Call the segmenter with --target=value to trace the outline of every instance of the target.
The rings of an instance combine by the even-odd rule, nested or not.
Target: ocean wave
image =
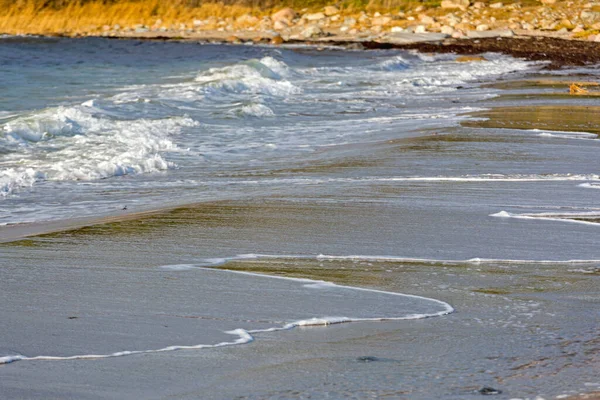
[[[239,108],[234,109],[232,112],[235,116],[244,117],[254,117],[258,118],[267,117],[271,117],[275,116],[273,110],[264,104],[256,103],[245,105]]]
[[[250,60],[234,65],[217,68],[212,68],[207,71],[200,73],[194,81],[202,85],[208,94],[235,93],[263,94],[273,96],[284,96],[301,93],[302,89],[282,77],[287,74],[286,70],[287,66],[283,63],[276,60],[271,57],[267,57],[260,60]]]
[[[31,186],[40,181],[91,180],[137,173],[160,171],[175,166],[162,156],[161,152],[173,150],[177,148],[170,137],[185,127],[196,126],[197,122],[187,117],[176,117],[161,119],[114,120],[89,104],[79,106],[54,108],[13,119],[1,126],[0,149],[5,155],[0,166],[0,196],[5,196],[20,188]]]

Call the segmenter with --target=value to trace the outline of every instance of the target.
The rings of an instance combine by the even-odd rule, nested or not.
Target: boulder
[[[289,8],[284,8],[275,13],[271,16],[272,21],[274,22],[284,20],[291,21],[295,18],[296,18],[297,14],[293,9],[288,7]]]
[[[310,25],[305,29],[301,32],[301,36],[305,38],[306,39],[316,38],[320,37],[325,36],[325,35],[322,29],[316,25],[312,24],[314,25]]]
[[[282,30],[288,28],[289,25],[287,21],[286,23],[286,20],[278,20],[274,22],[273,27],[274,30]]]
[[[319,12],[317,13],[307,14],[303,15],[303,18],[309,21],[318,21],[326,18],[326,16],[323,12]]]
[[[256,16],[249,15],[248,13],[237,18],[235,22],[238,24],[243,25],[253,25],[258,24],[259,20]]]
[[[592,23],[598,21],[600,21],[600,12],[596,12],[588,10],[585,10],[581,11],[580,16],[581,20],[586,23]]]
[[[450,26],[445,25],[440,28],[441,33],[446,34],[451,36],[454,34],[455,30],[455,29]]]
[[[327,16],[331,16],[335,15],[339,13],[339,9],[337,7],[333,6],[326,6],[324,9],[324,14]]]
[[[457,9],[466,10],[469,6],[471,1],[467,0],[442,0],[441,5],[442,9]]]
[[[429,25],[433,24],[435,21],[435,19],[427,15],[420,15],[420,21],[422,24]]]
[[[384,26],[388,24],[392,21],[392,18],[391,17],[383,16],[381,17],[376,17],[371,20],[371,24],[374,26]]]

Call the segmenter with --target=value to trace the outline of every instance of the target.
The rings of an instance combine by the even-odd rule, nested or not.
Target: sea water
[[[350,146],[412,136],[419,130],[456,126],[466,112],[478,110],[477,100],[489,97],[492,91],[476,89],[475,83],[536,68],[534,64],[501,56],[490,56],[488,63],[456,63],[452,54],[439,56],[393,51],[371,52],[214,45],[86,39],[3,38],[0,48],[2,62],[0,112],[0,224],[9,224],[113,213],[126,207],[130,211],[166,206],[176,201],[185,203],[265,191],[307,183],[295,175],[283,181],[269,178],[270,171],[333,161]],[[453,175],[414,170],[405,173],[416,179],[462,179]]]

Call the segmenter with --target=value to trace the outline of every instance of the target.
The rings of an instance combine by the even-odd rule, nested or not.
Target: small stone
[[[366,363],[379,361],[379,358],[372,356],[363,356],[357,358],[357,361]]]
[[[440,30],[442,34],[443,33],[451,36],[455,33],[455,29],[449,26],[443,25]]]
[[[401,27],[395,26],[396,27],[392,27],[390,31],[393,33],[398,33],[403,31],[405,30]]]
[[[295,11],[291,8],[287,7],[289,8],[284,8],[275,13],[271,16],[271,21],[275,22],[279,20],[283,20],[292,21],[297,15]]]
[[[457,9],[466,10],[469,6],[471,1],[467,0],[442,0],[441,5],[442,9]]]
[[[375,26],[383,26],[388,24],[392,21],[391,17],[376,17],[371,20],[371,24]]]
[[[273,45],[280,45],[286,42],[284,40],[280,35],[277,35],[273,37],[270,42]]]
[[[326,16],[324,13],[320,12],[316,13],[308,14],[303,15],[303,18],[309,21],[318,21],[326,18]]]
[[[490,29],[488,25],[484,24],[481,24],[476,27],[477,32],[478,31],[488,31]]]
[[[419,25],[415,27],[414,33],[426,33],[427,31],[425,26],[423,25]]]
[[[504,7],[503,3],[499,2],[491,4],[490,5],[489,7],[495,9],[499,9]]]
[[[495,395],[503,393],[501,392],[503,391],[499,390],[489,387],[482,387],[478,392],[483,395]]]
[[[421,17],[420,15],[420,22],[426,25],[430,25],[434,23],[435,23],[435,19],[431,17],[426,15],[422,15]]]

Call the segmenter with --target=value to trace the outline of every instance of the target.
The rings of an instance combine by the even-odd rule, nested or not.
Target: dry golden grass
[[[320,10],[327,4],[337,4],[347,16],[363,10],[384,12],[411,9],[421,5],[432,7],[438,7],[441,0],[343,0],[339,1],[325,0],[173,0],[166,1],[162,0],[0,0],[0,33],[17,34],[23,33],[34,34],[76,34],[82,32],[92,33],[101,31],[104,25],[112,27],[116,24],[126,28],[141,25],[179,29],[180,24],[191,25],[194,19],[205,19],[210,17],[225,18],[235,18],[247,14],[258,16],[270,15],[273,11],[288,6],[298,10],[306,9],[312,11]]]
[[[123,27],[141,25],[153,26],[159,21],[159,26],[169,27],[174,26],[178,28],[180,23],[189,24],[195,19],[201,19],[211,17],[231,17],[235,18],[245,14],[260,14],[265,12],[257,8],[235,5],[226,6],[215,3],[210,3],[195,7],[159,0],[143,0],[139,1],[126,1],[110,4],[105,4],[101,1],[93,1],[82,4],[73,2],[62,8],[44,7],[37,6],[34,2],[28,2],[23,5],[15,4],[0,11],[0,32],[12,34],[24,33],[37,34],[76,33],[82,31],[90,32],[101,31],[103,26],[113,26],[117,24]]]

